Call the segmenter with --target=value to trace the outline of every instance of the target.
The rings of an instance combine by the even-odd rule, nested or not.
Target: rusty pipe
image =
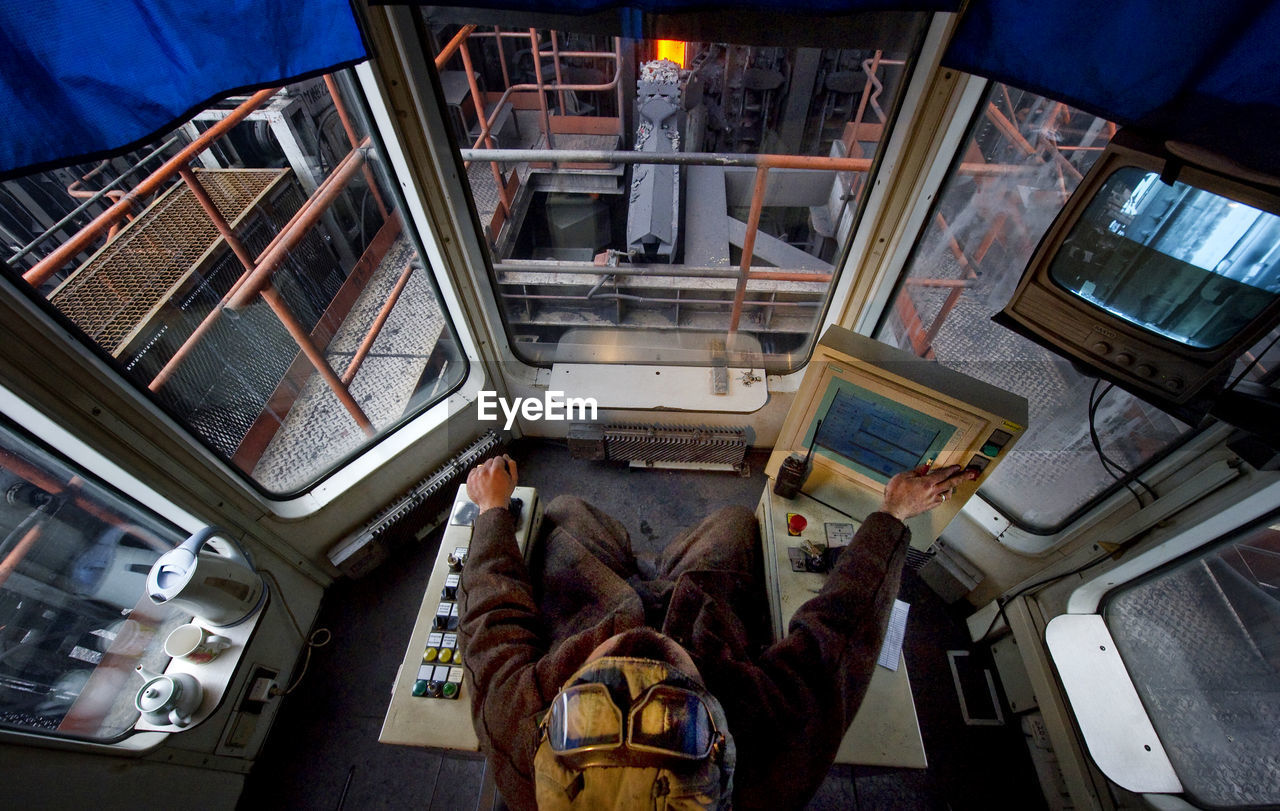
[[[71,504],[104,523],[127,530],[157,551],[164,552],[172,548],[172,544],[161,539],[150,530],[140,526],[112,512],[97,502],[84,495],[82,491],[82,480],[77,475],[64,483],[33,463],[10,451],[0,450],[0,466],[42,490],[53,495],[67,493]]]
[[[413,263],[409,262],[393,287],[365,337],[353,356],[351,361],[341,378],[344,385],[350,385],[362,363],[369,353],[391,312],[405,288],[414,269]]]
[[[550,33],[551,37],[553,64],[557,88],[563,86],[563,80],[561,64],[561,55],[558,40],[558,34],[554,29]],[[566,116],[565,101],[565,90],[561,89],[557,91],[557,99],[559,112],[561,116]],[[540,52],[534,56],[540,59]]]
[[[293,316],[288,304],[269,282],[260,291],[262,297],[284,326],[315,369],[324,380],[343,406],[365,433],[366,436],[374,436],[377,432],[364,411],[343,382],[307,332],[307,328]]]
[[[271,88],[257,92],[224,118],[214,124],[117,202],[43,259],[22,275],[24,280],[33,287],[39,286],[90,245],[102,231],[119,222],[131,208],[134,200],[142,199],[158,191],[162,184],[203,150],[265,103],[277,92],[279,88]]]
[[[435,58],[435,66],[437,70],[442,69],[444,65],[476,29],[476,25],[472,24],[468,24],[463,26],[451,39]]]
[[[22,538],[9,553],[0,564],[0,587],[4,584],[7,579],[16,569],[31,548],[39,538],[47,517],[39,520],[29,528]]]
[[[541,115],[546,133],[547,145],[549,149],[554,148],[549,115],[544,88],[544,80],[541,65],[541,53],[540,38],[536,29],[530,27],[530,33],[536,83],[536,87]],[[512,90],[516,89],[522,86],[515,86]]]
[[[510,87],[511,83],[509,70],[502,41],[500,37],[495,37],[495,43],[497,48],[500,66],[503,79],[503,86],[504,90]],[[494,32],[499,33],[500,29],[495,25]]]
[[[288,232],[282,231],[274,245],[260,257],[253,271],[243,285],[226,303],[226,308],[234,311],[242,309],[250,304],[257,293],[266,287],[270,277],[310,228],[316,224],[364,162],[363,150],[352,150],[335,169],[331,176],[331,184],[310,198],[311,204],[303,215],[293,222],[293,228]]]
[[[306,329],[296,318],[283,299],[269,282],[258,292],[272,309],[316,370],[320,375],[367,436],[372,437],[377,433],[371,422],[317,346]]]
[[[179,173],[207,215],[235,255],[247,270],[252,270],[254,263],[247,249],[218,209],[201,182],[189,165],[179,166]]]
[[[355,129],[350,116],[342,99],[337,83],[332,74],[325,74],[324,79],[352,150],[358,149],[361,141]],[[366,163],[362,171],[371,194],[385,222],[389,216],[389,211],[380,193],[370,166]]]
[[[240,290],[251,275],[252,270],[286,237],[291,239],[298,226],[299,221],[308,216],[315,200],[333,186],[337,174],[336,170],[321,182],[313,195],[304,202],[286,224],[280,229],[256,260],[247,266],[245,271],[197,326],[147,386],[150,391],[156,392],[169,381],[196,346],[218,321],[231,298]],[[344,162],[356,154],[354,150],[344,158]],[[368,137],[361,144],[368,144]],[[344,165],[340,161],[339,168]]]
[[[500,112],[502,107],[513,93],[523,91],[539,91],[540,95],[542,90],[572,90],[576,92],[600,92],[616,88],[621,93],[620,73],[621,57],[621,45],[616,45],[615,53],[603,52],[562,52],[562,56],[605,58],[613,59],[615,63],[614,79],[604,84],[576,84],[547,86],[540,84],[522,84],[507,87],[494,106],[494,110],[486,120],[486,126],[491,127]],[[478,150],[486,132],[482,131],[481,135],[473,144],[474,149]],[[514,36],[533,38],[531,33],[522,33]],[[540,77],[540,65],[535,65],[535,70]],[[544,125],[549,129],[549,121],[544,118]],[[545,98],[543,98],[542,108],[545,116]],[[509,79],[504,78],[505,82],[509,84]]]
[[[743,242],[740,270],[741,274],[735,292],[728,333],[730,337],[734,336],[738,329],[747,284],[749,277],[754,248],[754,244],[760,221],[767,184],[768,169],[765,165],[757,168],[746,232]]]
[[[494,145],[490,132],[490,122],[485,112],[484,104],[468,49],[463,49],[461,53],[472,102],[480,129],[480,136],[478,142],[483,141],[487,148],[493,149]],[[511,202],[508,198],[505,181],[498,163],[491,161],[490,166],[501,206],[505,213],[509,216],[511,212]]]

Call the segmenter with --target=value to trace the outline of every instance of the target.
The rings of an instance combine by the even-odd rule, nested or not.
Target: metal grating
[[[606,458],[615,461],[632,461],[658,463],[673,462],[739,466],[743,463],[748,446],[746,427],[644,425],[638,424],[605,424],[588,426],[586,430],[595,437],[602,438]],[[570,433],[571,449],[578,445],[584,450],[591,445],[589,436]]]
[[[178,183],[168,189],[113,239],[70,276],[49,296],[52,303],[98,345],[117,355],[137,329],[146,322],[177,286],[200,264],[221,236],[185,183]],[[236,169],[232,170],[197,170],[197,174],[222,216],[235,227],[273,185],[289,172],[284,169]]]
[[[225,458],[230,458],[264,409],[300,349],[267,305],[258,301],[233,318],[221,318],[193,350],[171,381],[157,393],[162,404]],[[153,315],[119,353],[131,377],[142,387],[149,383],[245,270],[233,253],[224,246],[185,277],[175,295],[158,305]],[[303,327],[312,331],[343,283],[342,271],[319,233],[312,229],[291,252],[271,280]],[[272,185],[242,220],[236,230],[250,253],[258,256],[305,200],[300,188],[290,179]]]

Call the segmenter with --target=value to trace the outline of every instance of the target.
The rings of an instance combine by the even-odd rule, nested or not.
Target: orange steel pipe
[[[473,24],[469,24],[462,27],[446,45],[435,58],[435,66],[437,70],[442,69],[445,64],[468,38],[477,26]]]
[[[63,483],[36,465],[12,452],[0,450],[0,466],[44,491],[54,495],[68,493],[73,505],[103,522],[117,527],[126,528],[155,549],[162,552],[172,548],[172,544],[166,542],[147,529],[137,525],[125,518],[114,513],[82,494],[81,489],[82,480],[76,475],[67,482]]]
[[[258,292],[276,314],[312,364],[367,436],[373,437],[377,432],[370,421],[314,342],[304,326],[297,320],[283,299],[269,282]]]
[[[798,282],[816,282],[827,283],[831,281],[833,277],[831,273],[812,272],[814,273],[779,271],[763,271],[751,270],[748,274],[748,280]]]
[[[259,255],[257,260],[247,266],[246,272],[241,275],[218,303],[211,310],[148,385],[150,391],[157,391],[169,381],[197,344],[213,327],[221,316],[229,301],[241,288],[251,275],[251,270],[286,237],[292,239],[300,220],[307,216],[315,200],[333,186],[337,173],[337,169],[320,183],[312,197],[308,198]],[[354,150],[338,164],[340,169],[356,150]],[[360,145],[365,146],[370,139],[366,138]]]
[[[227,302],[226,307],[234,311],[249,306],[256,294],[267,285],[270,277],[305,234],[323,215],[364,162],[363,153],[357,149],[348,154],[331,175],[331,184],[323,190],[319,191],[310,198],[311,203],[306,212],[293,223],[293,228],[287,233],[282,231],[274,245],[260,257],[253,271],[245,282]]]
[[[497,47],[499,59],[503,80],[504,92],[511,84],[509,70],[501,37],[499,27],[495,26],[494,33],[500,35],[495,37],[495,42]]]
[[[325,74],[324,79],[333,101],[337,113],[348,138],[352,150],[358,149],[360,141],[339,91],[336,81],[331,74]],[[362,170],[370,192],[378,207],[384,220],[388,218],[389,213],[376,184],[374,176],[367,162]]]
[[[531,39],[537,93],[541,114],[545,129],[548,149],[554,148],[549,115],[544,89],[544,80],[541,65],[540,52],[540,38],[536,29],[530,28],[529,31]]]
[[[399,297],[405,288],[414,269],[413,262],[409,262],[400,276],[371,326],[369,331],[354,355],[348,367],[342,375],[341,380],[344,385],[349,385],[375,342]]]
[[[490,132],[490,123],[486,114],[478,83],[473,67],[469,51],[464,48],[461,53],[470,93],[480,130],[480,139],[488,149],[494,149],[494,144]],[[499,165],[496,161],[491,161],[490,165],[502,209],[509,216],[511,212],[511,200],[507,197],[506,184]]]
[[[46,519],[42,519],[31,527],[0,564],[0,587],[16,569],[30,549],[39,538]]]
[[[254,265],[253,259],[230,225],[222,215],[194,172],[189,166],[178,167],[180,175],[230,248],[246,269],[252,269]]]
[[[560,88],[563,84],[562,70],[560,61],[561,57],[558,42],[558,34],[554,29],[550,32],[552,47],[553,65],[555,74],[556,86]],[[565,91],[562,89],[557,91],[558,108],[561,116],[566,115],[565,106]]]
[[[508,86],[498,101],[485,123],[490,128],[503,107],[512,93],[522,91],[537,91],[556,90],[583,92],[599,92],[615,89],[621,94],[620,73],[621,57],[620,44],[616,44],[614,52],[600,52],[584,51],[560,52],[560,57],[604,58],[613,60],[615,65],[614,77],[610,82],[603,84],[557,84],[550,86],[543,85],[540,78],[538,83]],[[477,37],[488,37],[529,38],[538,47],[534,29],[528,32],[491,34],[485,33],[475,33]],[[545,97],[541,106],[544,117],[544,126],[549,130],[549,121],[546,117]],[[473,148],[479,149],[487,128],[473,144]],[[540,77],[540,65],[535,65],[535,73]],[[504,83],[509,84],[509,79],[504,72]]]
[[[746,287],[749,277],[755,239],[761,215],[767,182],[768,167],[760,166],[756,171],[755,183],[745,237],[743,242],[740,275],[735,292],[728,333],[731,338],[738,330]]]
[[[279,88],[270,88],[254,94],[225,118],[217,122],[117,202],[43,259],[22,275],[24,280],[33,287],[40,285],[91,244],[100,233],[120,221],[131,209],[134,201],[145,198],[159,190],[161,185],[212,143],[265,103],[277,92]]]

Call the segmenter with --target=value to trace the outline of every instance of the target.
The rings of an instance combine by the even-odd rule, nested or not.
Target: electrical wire
[[[263,568],[260,573],[270,578],[280,596],[282,605],[300,639],[305,643],[305,657],[298,674],[291,685],[284,689],[272,688],[269,694],[282,696],[291,694],[300,684],[308,669],[312,653],[315,648],[323,647],[332,641],[332,632],[327,628],[318,628],[308,637],[288,605],[279,582],[273,573]]]
[[[976,645],[983,644],[994,629],[997,620],[1003,618],[1007,627],[1012,627],[1004,610],[1005,605],[1029,591],[1043,587],[1072,576],[1077,575],[1096,565],[1112,557],[1113,552],[1103,552],[1105,553],[1073,570],[1057,575],[1052,576],[1038,582],[1025,586],[1007,597],[1002,598],[996,597],[997,612],[981,636],[973,643]]]
[[[1104,470],[1115,479],[1122,482],[1136,500],[1140,509],[1146,506],[1138,493],[1133,487],[1131,482],[1137,482],[1154,500],[1158,498],[1158,494],[1142,480],[1106,454],[1102,448],[1096,424],[1097,411],[1103,400],[1114,388],[1114,384],[1108,383],[1107,387],[1099,394],[1097,390],[1101,380],[1096,378],[1089,396],[1087,421],[1092,444]]]

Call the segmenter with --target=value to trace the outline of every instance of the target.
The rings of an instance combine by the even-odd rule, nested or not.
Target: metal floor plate
[[[1253,590],[1249,604],[1269,607],[1272,638],[1280,615],[1280,606],[1220,559],[1210,557],[1123,592],[1106,607],[1107,622],[1145,707],[1189,796],[1208,806],[1267,806],[1280,803],[1280,674],[1258,647],[1257,623],[1244,623],[1229,597]]]

